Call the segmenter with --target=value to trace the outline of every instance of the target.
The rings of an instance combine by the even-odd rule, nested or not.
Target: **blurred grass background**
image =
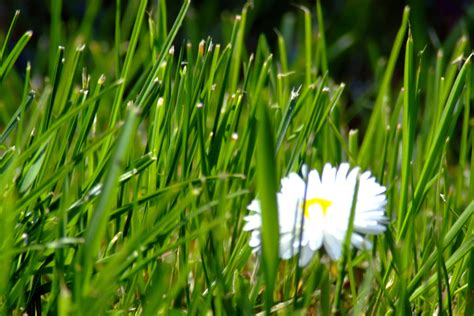
[[[351,0],[339,1],[322,1],[326,24],[326,34],[329,50],[331,75],[338,81],[355,84],[352,88],[357,91],[364,91],[372,75],[380,56],[387,56],[392,46],[392,41],[399,27],[399,18],[402,14],[405,4],[411,7],[411,29],[413,33],[415,51],[419,51],[426,47],[429,54],[433,53],[444,45],[454,45],[455,40],[462,34],[472,34],[474,29],[474,3],[469,0],[417,0],[401,1]],[[47,66],[46,60],[36,60],[48,55],[44,53],[50,49],[51,4],[55,1],[39,0],[1,0],[0,5],[0,29],[6,30],[15,11],[21,9],[22,15],[15,30],[14,41],[27,30],[34,30],[35,34],[29,46],[24,52],[19,65],[25,65],[27,60],[33,61],[36,71],[41,73]],[[295,24],[302,23],[297,7],[301,5],[308,7],[314,5],[314,1],[308,0],[254,0],[248,17],[246,43],[249,50],[254,51],[261,34],[265,34],[271,47],[275,48],[276,42],[275,29],[280,29],[288,41],[292,36],[291,31],[298,28]],[[177,38],[195,43],[209,36],[216,42],[228,41],[234,16],[239,13],[246,1],[216,0],[196,0],[192,3],[182,30]],[[102,45],[113,45],[115,0],[83,1],[66,1],[62,2],[61,20],[65,22],[59,42],[64,45],[64,40],[76,32],[91,2],[101,9],[94,18],[94,29],[90,39]],[[172,1],[168,4],[169,16],[176,16],[181,4],[177,1]],[[138,1],[123,1],[122,8],[130,6],[128,11],[133,12],[138,5]],[[294,39],[289,44],[298,44],[300,39]],[[173,21],[167,21],[170,27]],[[291,60],[292,54],[290,49],[289,54]]]

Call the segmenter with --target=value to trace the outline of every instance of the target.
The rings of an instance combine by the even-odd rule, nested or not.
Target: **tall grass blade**
[[[265,307],[268,314],[270,312],[273,301],[273,292],[275,288],[276,274],[279,261],[278,257],[279,253],[279,233],[278,210],[276,196],[278,188],[274,144],[272,129],[267,108],[265,104],[258,104],[258,120],[259,118],[258,126],[256,172],[258,195],[261,205],[262,226],[261,231],[262,253],[262,268],[265,279]]]

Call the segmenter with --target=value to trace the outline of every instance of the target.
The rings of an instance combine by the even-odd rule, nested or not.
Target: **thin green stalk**
[[[65,30],[61,30],[61,26],[62,4],[63,6],[62,0],[51,0],[51,22],[49,50],[49,60],[52,61],[56,60],[55,57],[57,55],[56,50],[60,45],[61,37],[61,32]],[[56,63],[49,63],[49,73],[51,78],[53,78],[56,72]]]
[[[4,39],[4,41],[2,47],[0,51],[0,67],[3,63],[3,61],[6,50],[13,34],[13,30],[14,30],[20,14],[20,10],[16,10],[11,22],[8,30]]]
[[[306,7],[300,6],[300,8],[303,12],[304,16],[304,37],[305,59],[305,87],[309,87],[312,82],[312,73],[311,75],[312,67],[312,34],[311,15],[310,11]]]
[[[317,0],[316,5],[317,16],[318,24],[318,47],[319,55],[321,58],[321,69],[323,74],[327,73],[328,71],[328,61],[326,44],[326,40],[324,23],[323,14],[321,6],[321,1]]]
[[[409,7],[405,7],[403,14],[402,22],[399,30],[396,36],[386,69],[383,78],[382,82],[378,90],[377,96],[367,130],[366,135],[362,143],[359,156],[359,165],[364,169],[368,164],[371,156],[370,156],[373,151],[374,142],[378,141],[377,135],[377,131],[384,127],[383,122],[385,122],[382,109],[386,99],[389,95],[389,90],[399,53],[403,43],[408,25],[408,20],[410,11]]]
[[[347,265],[348,260],[350,262],[349,256],[351,256],[351,240],[353,232],[354,223],[356,208],[358,200],[359,193],[360,175],[358,174],[354,189],[348,225],[345,235],[342,250],[342,258],[338,265],[339,274],[338,274],[335,292],[336,293],[333,308],[337,311],[342,311],[342,303],[341,299],[343,295],[342,290],[345,274],[346,265],[348,270],[352,270],[352,266]]]
[[[112,105],[111,115],[110,117],[109,124],[112,128],[116,124],[119,116],[119,110],[122,103],[126,85],[130,79],[128,77],[132,63],[134,59],[135,53],[137,46],[139,35],[141,30],[142,24],[148,1],[149,0],[140,0],[140,3],[130,40],[122,69],[120,76],[120,79],[124,81],[124,84],[119,87],[115,95],[114,101]],[[109,148],[105,148],[105,150],[109,150]]]
[[[407,213],[408,207],[408,200],[410,181],[412,176],[411,171],[412,156],[415,138],[414,131],[415,126],[417,109],[415,92],[416,94],[416,88],[414,63],[413,40],[411,34],[409,34],[406,44],[404,78],[404,105],[403,112],[402,135],[402,165],[400,201],[399,205],[398,216],[399,220],[398,225],[398,229],[400,232],[401,223],[409,220]],[[403,237],[403,235],[399,235],[399,239]]]

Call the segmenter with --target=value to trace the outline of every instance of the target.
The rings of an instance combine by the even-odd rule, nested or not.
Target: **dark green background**
[[[351,0],[341,0],[327,1],[322,0],[322,5],[325,19],[331,77],[348,85],[354,99],[367,91],[376,77],[377,65],[381,58],[388,56],[400,23],[404,6],[408,4],[411,8],[411,29],[415,39],[415,51],[425,50],[425,54],[433,54],[444,45],[452,47],[461,34],[474,34],[474,2],[467,0],[413,0],[409,1]],[[17,38],[27,30],[33,30],[34,36],[17,65],[23,70],[27,60],[32,61],[34,73],[45,74],[47,69],[47,61],[35,61],[36,56],[46,56],[49,49],[50,1],[42,0],[0,0],[0,32],[4,34],[16,9],[22,10],[16,31]],[[235,15],[240,13],[245,1],[217,0],[194,0],[176,45],[186,41],[197,44],[202,38],[212,37],[215,42],[226,40]],[[282,30],[285,22],[293,26],[293,30],[301,30],[302,14],[297,5],[303,5],[311,9],[314,17],[315,13],[315,1],[296,0],[288,1],[254,0],[253,7],[249,12],[248,31],[246,41],[249,52],[255,50],[259,36],[264,33],[270,45],[275,49],[276,40],[275,29]],[[95,24],[92,40],[113,45],[114,28],[115,0],[104,0]],[[88,1],[63,1],[62,18],[66,26],[63,32],[63,39],[70,38],[77,30],[86,8]],[[293,38],[287,38],[288,52],[291,63],[292,53],[302,41],[297,36],[303,32],[294,31]],[[180,7],[180,1],[167,1],[169,26]],[[122,12],[129,5],[130,1],[122,1]],[[150,2],[150,13],[156,6],[157,0]],[[395,74],[399,79],[402,74]]]

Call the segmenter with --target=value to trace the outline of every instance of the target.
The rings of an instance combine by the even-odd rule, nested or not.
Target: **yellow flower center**
[[[309,208],[314,205],[318,204],[321,208],[324,216],[326,216],[327,210],[332,204],[332,201],[320,198],[311,198],[313,199],[306,200],[306,202],[304,204],[304,215],[307,219],[310,217],[309,212]]]

